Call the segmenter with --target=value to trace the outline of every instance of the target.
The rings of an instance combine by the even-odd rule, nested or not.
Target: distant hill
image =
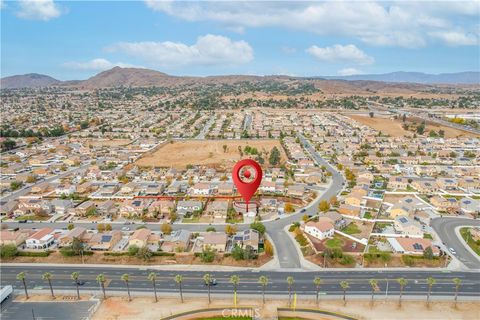
[[[2,78],[0,80],[0,88],[5,89],[26,88],[30,88],[45,87],[60,84],[60,81],[49,76],[35,73],[32,73],[23,75],[18,75]]]
[[[466,72],[434,74],[429,74],[417,72],[395,72],[383,74],[369,74],[345,76],[321,76],[317,78],[327,79],[352,80],[365,80],[370,81],[393,82],[401,83],[406,82],[410,83],[431,84],[480,84],[480,72],[471,72]]]
[[[479,84],[480,72],[466,72],[434,75],[412,72],[397,72],[386,74],[369,75],[310,77],[295,77],[276,75],[269,76],[235,75],[197,77],[189,76],[174,76],[153,70],[138,68],[128,68],[114,67],[85,80],[78,80],[60,81],[45,75],[31,74],[7,77],[1,79],[1,88],[4,89],[55,86],[71,87],[83,89],[92,89],[114,87],[146,87],[150,86],[165,87],[172,87],[182,85],[196,86],[207,85],[229,85],[244,82],[257,83],[271,81],[296,85],[306,82],[312,83],[315,87],[320,89],[327,94],[342,94],[395,93],[413,93],[432,89],[436,84],[455,85],[466,85]]]

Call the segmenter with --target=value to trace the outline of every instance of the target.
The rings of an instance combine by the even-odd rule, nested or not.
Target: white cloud
[[[345,68],[338,71],[337,72],[338,75],[342,76],[346,76],[362,74],[363,72],[357,69],[353,68]]]
[[[479,37],[472,34],[467,34],[461,31],[447,31],[443,32],[432,32],[430,35],[433,37],[437,38],[446,44],[450,46],[456,46],[475,45],[479,43]]]
[[[19,18],[30,20],[38,20],[47,21],[51,19],[59,17],[61,15],[61,11],[59,7],[55,4],[53,0],[19,0],[19,11],[16,13]]]
[[[105,59],[101,58],[97,58],[89,61],[83,62],[77,62],[73,61],[64,63],[63,66],[70,69],[86,71],[101,71],[113,68],[113,67],[118,66],[124,68],[143,68],[143,67],[119,62],[113,63]]]
[[[207,34],[198,38],[196,43],[192,45],[188,45],[183,43],[167,41],[165,42],[120,42],[105,49],[111,52],[122,52],[135,57],[140,58],[149,63],[159,66],[207,65],[231,65],[247,63],[253,60],[253,50],[247,42],[243,41],[235,41],[223,36]]]
[[[353,63],[362,65],[366,65],[374,63],[374,58],[366,54],[361,50],[352,44],[346,45],[341,45],[337,44],[330,47],[326,47],[322,48],[314,45],[307,49],[306,52],[307,52],[316,58],[323,61],[339,63]]]
[[[446,32],[454,30],[463,25],[469,30],[474,28],[478,23],[478,0],[458,1],[337,1],[302,2],[280,1],[201,1],[197,2],[183,1],[164,1],[146,0],[146,5],[153,10],[161,12],[188,21],[215,21],[227,27],[282,27],[295,30],[300,30],[328,36],[346,36],[353,37],[371,45],[388,46],[396,46],[412,48],[425,46],[432,39],[431,32]]]

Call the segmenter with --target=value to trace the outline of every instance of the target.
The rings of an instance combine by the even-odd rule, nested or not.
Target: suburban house
[[[30,237],[26,239],[26,247],[30,249],[46,249],[53,245],[55,239],[53,233],[53,229],[49,228],[43,228],[36,231],[38,232],[33,233]]]
[[[96,205],[93,201],[87,200],[89,201],[86,201],[77,206],[75,209],[76,214],[81,216],[85,216],[88,214],[86,213],[94,212],[95,209],[96,211]]]
[[[55,189],[55,194],[58,196],[65,195],[63,196],[68,196],[73,194],[76,190],[76,186],[75,185],[61,184],[63,185],[58,185]]]
[[[169,235],[165,235],[161,243],[161,250],[167,252],[183,252],[188,251],[190,245],[190,241],[192,237],[192,233],[187,230],[182,229],[174,231]]]
[[[234,187],[233,183],[226,182],[218,185],[218,189],[217,190],[218,194],[223,195],[229,195],[233,194],[234,188]]]
[[[118,230],[114,230],[95,234],[89,239],[88,244],[91,250],[108,251],[112,250],[115,245],[122,239],[122,232]]]
[[[330,211],[328,212],[319,214],[318,221],[326,221],[331,223],[334,225],[335,229],[340,230],[347,226],[347,220],[340,214],[334,211]]]
[[[13,245],[18,246],[26,241],[27,238],[29,238],[29,232],[25,230],[19,230],[13,231],[7,230],[3,230],[1,231],[0,232],[0,245]]]
[[[422,226],[416,221],[406,216],[397,216],[394,220],[394,226],[395,230],[403,235],[407,236],[418,237],[422,237],[423,235]]]
[[[400,200],[390,208],[390,213],[389,211],[390,216],[394,218],[400,215],[404,216],[408,216],[409,214],[413,214],[419,211],[429,208],[429,206],[418,199],[414,197],[410,196],[406,196],[408,197],[403,198]]]
[[[333,224],[327,221],[320,221],[316,222],[312,221],[310,221],[305,224],[304,230],[305,232],[306,233],[320,240],[331,237],[334,235],[334,228]]]
[[[479,214],[480,212],[480,200],[476,200],[471,198],[465,197],[460,200],[460,208],[463,213],[468,214]]]
[[[74,238],[81,240],[83,239],[87,232],[86,228],[80,227],[76,227],[64,234],[64,235],[59,238],[59,247],[67,246],[71,245],[72,242]]]
[[[204,236],[203,244],[203,248],[205,249],[209,248],[215,251],[220,252],[225,252],[228,238],[227,234],[222,232],[207,232]]]
[[[177,206],[177,213],[183,215],[187,213],[193,213],[193,212],[202,210],[202,203],[201,201],[189,200],[181,200],[183,201],[178,201]]]
[[[244,248],[247,246],[251,246],[255,252],[258,252],[258,248],[260,239],[260,234],[255,230],[251,229],[247,229],[247,230],[237,232],[232,238],[232,244],[233,246],[237,245],[242,248]]]
[[[338,210],[340,214],[354,216],[359,216],[361,209],[360,207],[353,206],[346,204],[341,204]]]
[[[409,182],[408,183],[408,178],[397,176],[391,176],[388,182],[387,188],[392,189],[397,189],[406,190],[408,186]]]
[[[192,194],[197,195],[208,195],[212,193],[212,190],[209,184],[207,183],[197,183],[191,188]]]
[[[57,199],[53,200],[52,199],[51,203],[54,209],[57,214],[64,214],[68,211],[67,210],[74,207],[74,203],[72,200],[68,200]]]
[[[208,214],[213,216],[214,220],[214,222],[218,221],[219,222],[225,222],[227,215],[229,204],[229,202],[224,200],[217,200],[215,201],[209,202],[205,211]]]
[[[149,237],[150,237],[151,233],[152,232],[148,229],[146,228],[136,229],[135,232],[130,236],[129,241],[129,246],[135,245],[136,246],[140,248],[146,246],[147,246]]]
[[[408,254],[415,255],[422,255],[427,247],[431,247],[434,255],[438,256],[440,252],[438,248],[432,244],[431,240],[427,239],[419,238],[387,238],[388,243],[394,253]]]

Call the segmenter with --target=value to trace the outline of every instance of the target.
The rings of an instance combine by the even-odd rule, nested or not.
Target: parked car
[[[452,248],[449,248],[449,251],[454,255],[456,255],[456,251]]]

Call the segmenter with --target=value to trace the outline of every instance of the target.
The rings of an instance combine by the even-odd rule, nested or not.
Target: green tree
[[[42,280],[47,280],[50,288],[52,298],[56,298],[55,297],[51,281],[52,279],[52,274],[48,272],[46,272],[42,274]]]
[[[426,248],[425,249],[423,253],[423,256],[425,259],[432,260],[434,257],[433,251],[431,247],[430,246]]]
[[[26,282],[26,276],[25,272],[21,272],[17,274],[16,277],[17,280],[22,281],[24,288],[26,299],[29,299],[29,297]]]
[[[288,285],[289,297],[288,301],[290,308],[291,306],[291,296],[294,282],[294,278],[292,276],[288,276],[286,280]]]
[[[211,302],[211,287],[213,279],[210,274],[205,274],[203,277],[204,282],[207,287],[208,291],[208,297],[209,305]]]
[[[96,280],[99,284],[101,287],[103,294],[104,299],[106,299],[106,294],[105,285],[106,279],[104,275],[105,274],[99,274],[98,276],[97,274]]]
[[[259,283],[262,287],[262,297],[263,305],[265,302],[265,289],[269,282],[269,279],[265,276],[260,276],[258,280]]]
[[[257,231],[262,235],[264,235],[266,231],[266,228],[264,224],[258,221],[257,221],[250,224],[250,228]]]
[[[147,277],[149,281],[153,282],[152,283],[153,289],[154,290],[155,302],[158,302],[157,292],[156,287],[156,283],[157,277],[156,273],[152,272],[150,273],[149,273]]]
[[[136,255],[136,257],[145,261],[147,261],[151,258],[153,254],[151,250],[146,245],[140,248],[139,249]]]
[[[401,277],[402,278],[397,279],[398,284],[399,282],[400,288],[399,303],[401,306],[403,292],[405,287],[408,283],[408,282],[405,278]]]
[[[279,164],[280,162],[280,152],[276,146],[274,146],[271,151],[270,153],[269,160],[270,165],[274,166]]]
[[[377,290],[378,286],[378,281],[375,279],[371,279],[370,278],[369,283],[371,286],[372,291],[371,292],[371,299],[373,302],[375,290]]]
[[[71,275],[71,279],[75,282],[77,294],[77,300],[80,300],[79,285],[79,272],[72,272]]]
[[[429,303],[432,289],[433,285],[436,284],[437,280],[432,277],[428,277],[427,280],[428,288],[427,299],[427,303]]]
[[[136,256],[139,250],[139,247],[135,245],[130,245],[128,248],[128,255],[132,256]]]
[[[315,277],[313,281],[314,285],[315,285],[316,299],[316,303],[318,306],[319,300],[319,295],[320,287],[322,283],[322,281],[320,277]]]
[[[340,285],[343,291],[343,299],[345,305],[346,302],[346,292],[349,287],[350,289],[349,283],[346,281],[342,281],[341,280]]]
[[[129,285],[129,275],[130,274],[126,273],[121,276],[121,281],[122,279],[125,283],[127,288],[128,297],[128,300],[131,301],[131,297]]]
[[[179,274],[177,274],[174,279],[177,284],[178,284],[179,288],[179,292],[182,304],[184,302],[183,295],[182,286],[183,280],[183,276]]]
[[[240,277],[237,275],[232,275],[230,278],[230,282],[233,286],[235,303],[236,303],[237,289],[237,287],[240,281]]]
[[[455,286],[455,297],[454,295],[455,306],[457,303],[457,301],[459,289],[461,285],[461,279],[457,278],[453,278],[452,280]]]
[[[67,227],[68,230],[70,230],[74,229],[74,224],[73,223],[69,223]]]

